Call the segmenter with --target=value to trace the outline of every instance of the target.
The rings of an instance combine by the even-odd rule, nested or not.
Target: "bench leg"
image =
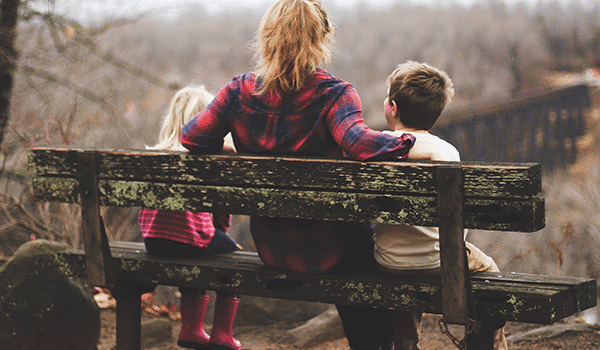
[[[121,285],[110,290],[117,302],[116,311],[117,311],[116,330],[116,350],[141,350],[141,295],[153,291],[156,285]]]
[[[490,350],[494,350],[495,340],[495,332],[504,326],[506,322],[505,321],[483,320],[479,320],[476,324],[475,328],[472,333],[466,339],[466,346],[467,350],[471,349]],[[501,343],[497,344],[499,349],[504,349]]]
[[[470,301],[471,287],[464,238],[464,218],[463,213],[464,191],[464,176],[460,166],[450,166],[446,167],[439,167],[437,171],[438,183],[438,214],[440,249],[443,316],[444,323],[465,325],[469,323],[469,317],[474,314]]]

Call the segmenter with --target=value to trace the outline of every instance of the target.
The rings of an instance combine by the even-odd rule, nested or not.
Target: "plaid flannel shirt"
[[[184,127],[181,140],[183,145],[193,153],[219,153],[222,147],[224,136],[231,131],[237,152],[251,154],[317,156],[338,158],[349,157],[359,160],[397,160],[405,157],[415,140],[414,136],[406,134],[399,138],[369,129],[364,123],[359,96],[350,84],[334,77],[319,68],[298,92],[285,95],[270,92],[263,95],[256,94],[262,80],[254,74],[238,76],[220,90],[210,105]],[[347,254],[362,225],[350,223],[251,217],[251,232],[260,257],[267,266],[299,272],[322,272],[331,268]]]

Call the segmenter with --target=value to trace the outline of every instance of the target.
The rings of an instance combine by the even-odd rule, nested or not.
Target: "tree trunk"
[[[16,67],[17,55],[17,51],[15,47],[15,42],[17,30],[17,17],[20,0],[2,0],[0,11],[0,147],[3,142],[10,115],[10,101],[14,75]]]

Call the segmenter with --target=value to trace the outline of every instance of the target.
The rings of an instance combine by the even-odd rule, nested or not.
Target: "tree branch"
[[[59,21],[76,29],[75,42],[82,44],[87,47],[95,55],[104,61],[138,78],[146,81],[154,85],[170,90],[177,90],[181,89],[182,85],[176,82],[167,82],[160,77],[149,72],[124,60],[114,56],[108,51],[103,52],[90,38],[105,33],[105,32],[118,26],[130,24],[142,16],[132,19],[122,19],[115,21],[108,22],[100,27],[86,30],[77,22],[54,14],[47,14],[31,9],[27,9],[32,15],[40,17],[47,23],[50,28],[50,32],[58,52],[64,52],[65,47],[60,40],[55,22]]]
[[[0,10],[0,48],[2,52],[0,54],[0,145],[2,144],[10,115],[10,102],[14,78],[15,65],[10,62],[16,60],[17,52],[15,45],[17,24],[17,16],[20,0],[2,0]]]
[[[115,110],[104,98],[88,89],[80,86],[64,78],[55,75],[49,72],[29,66],[19,66],[19,71],[26,74],[37,76],[46,80],[64,87],[92,101],[97,103],[108,113],[114,117],[118,116]]]
[[[110,64],[129,73],[134,76],[157,86],[170,90],[178,90],[182,88],[181,84],[172,82],[170,83],[157,76],[138,67],[126,61],[113,56],[109,51],[105,52],[101,52],[99,48],[89,39],[85,38],[86,39],[77,39],[83,44],[89,48],[92,53],[101,59]]]

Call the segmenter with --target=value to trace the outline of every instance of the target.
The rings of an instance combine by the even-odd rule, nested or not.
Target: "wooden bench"
[[[74,277],[87,277],[91,285],[109,287],[117,300],[117,346],[119,350],[140,348],[141,294],[152,290],[157,284],[203,288],[256,296],[373,307],[416,310],[443,315],[445,323],[464,324],[471,318],[550,324],[596,305],[596,281],[592,279],[533,275],[507,272],[469,274],[465,262],[463,228],[487,230],[529,232],[540,230],[545,226],[544,200],[541,194],[541,172],[539,164],[505,164],[430,162],[359,162],[348,160],[238,155],[194,155],[186,153],[127,150],[105,150],[40,147],[29,150],[29,164],[34,174],[32,179],[35,198],[39,201],[81,204],[85,248],[68,250],[59,255],[65,274]],[[434,226],[440,226],[442,279],[405,279],[377,274],[299,274],[272,270],[264,266],[255,253],[243,252],[220,254],[197,260],[166,258],[146,254],[143,244],[108,242],[100,214],[100,206],[139,207],[295,218]]]

